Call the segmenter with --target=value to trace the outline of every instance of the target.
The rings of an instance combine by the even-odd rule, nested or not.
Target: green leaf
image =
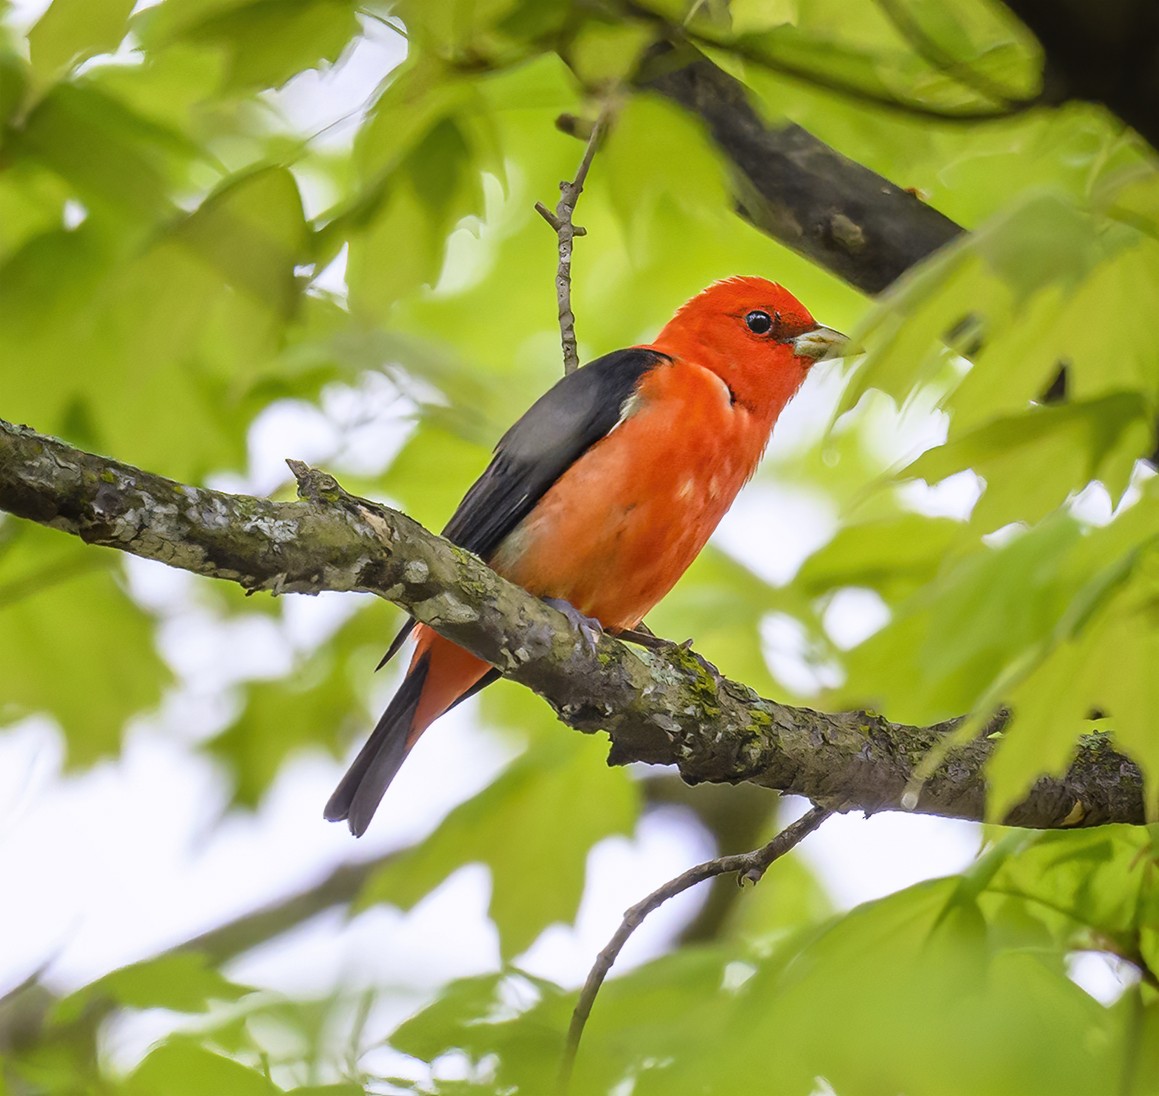
[[[87,222],[74,231],[56,231],[32,240],[0,268],[0,367],[6,387],[6,413],[148,468],[185,478],[238,463],[244,454],[245,430],[253,409],[244,405],[249,379],[268,368],[303,292],[293,273],[306,248],[306,230],[296,185],[287,170],[274,168],[234,179],[190,214],[177,219],[145,249],[124,254],[112,249],[122,247]],[[42,382],[44,372],[57,379],[49,386]]]
[[[659,203],[674,203],[678,210],[692,213],[727,206],[729,200],[724,171],[718,154],[709,141],[706,133],[680,109],[656,97],[633,98],[617,116],[601,156],[600,171],[608,179],[609,196],[630,245],[643,251],[659,246],[655,216]],[[664,165],[679,164],[678,172],[665,170]]]
[[[122,1090],[126,1096],[205,1096],[209,1093],[228,1093],[232,1096],[270,1096],[281,1091],[267,1077],[232,1060],[211,1052],[187,1039],[173,1038],[154,1049],[127,1079]]]
[[[1151,1096],[1156,1090],[1155,1077],[1159,1075],[1159,1005],[1153,990],[1141,985],[1128,989],[1112,1008],[1124,1033],[1125,1060],[1121,1090],[1126,1096]]]
[[[1155,827],[1107,826],[1078,832],[1048,832],[1035,835],[1035,841],[1001,863],[981,899],[988,911],[1006,912],[1011,903],[1024,902],[1027,913],[1040,921],[1063,946],[1088,946],[1097,941],[1127,957],[1138,953],[1140,931],[1152,925],[1159,906],[1159,863],[1156,844],[1159,834]]]
[[[492,38],[496,26],[512,13],[517,5],[517,0],[458,0],[453,4],[432,4],[422,0],[398,0],[393,6],[403,23],[425,50],[436,56],[453,56],[461,50]]]
[[[843,526],[829,543],[811,556],[803,565],[794,581],[807,592],[816,595],[843,587],[863,587],[875,590],[891,600],[901,600],[932,580],[954,554],[953,550],[962,548],[964,526],[959,521],[902,513],[890,517]]]
[[[1056,970],[1029,955],[993,951],[979,905],[951,879],[921,884],[855,910],[799,949],[791,948],[762,963],[737,993],[723,1041],[712,1055],[687,1055],[680,1071],[667,1070],[664,1077],[680,1083],[672,1091],[693,1092],[706,1083],[714,1064],[724,1069],[718,1080],[734,1090],[753,1055],[776,1040],[778,1081],[785,1092],[808,1092],[819,1075],[839,1092],[905,1092],[924,1088],[944,1093],[1024,1093],[1041,1089],[1078,1094],[1098,1090],[1099,1078],[1113,1068],[1104,1010]]]
[[[609,24],[586,22],[570,46],[569,58],[574,71],[586,87],[614,86],[629,79],[633,74],[645,50],[651,45],[653,38],[650,28],[643,24]]]
[[[235,1001],[252,991],[248,988],[231,982],[212,966],[206,956],[196,952],[179,952],[147,960],[117,969],[63,999],[54,1010],[54,1020],[65,1025],[79,1018],[88,1005],[108,999],[123,1007],[137,1009],[161,1008],[190,1013],[206,1011],[214,1001]]]
[[[964,557],[898,607],[891,622],[849,653],[847,694],[904,721],[928,724],[976,710],[979,702],[1004,675],[1050,641],[1075,589],[1064,578],[1069,557],[1083,533],[1079,524],[1061,513],[998,547]]]
[[[12,520],[4,524],[0,546],[0,665],[6,667],[0,687],[0,722],[5,722],[41,711],[57,719],[64,730],[70,763],[84,766],[117,751],[127,719],[157,704],[169,674],[155,652],[152,621],[132,603],[119,584],[120,553],[89,546],[34,524]]]
[[[490,1047],[490,1033],[472,1032],[472,1026],[494,1008],[498,988],[509,976],[501,971],[455,980],[443,988],[434,1002],[401,1024],[390,1037],[391,1045],[402,1052],[429,1062],[450,1049],[476,1050],[485,1053]]]
[[[223,87],[232,91],[279,87],[303,70],[336,61],[359,30],[354,0],[193,0],[170,0],[156,9],[147,9],[135,22],[146,44],[158,49],[181,44],[204,45],[220,52],[225,60]]]
[[[130,273],[126,295],[152,277],[163,277],[172,295],[170,302],[158,301],[159,310],[137,320],[138,348],[165,346],[160,353],[170,358],[180,353],[179,347],[196,341],[198,336],[212,349],[222,371],[232,378],[254,368],[277,346],[296,307],[302,288],[295,279],[295,266],[306,258],[307,229],[295,179],[285,168],[268,168],[237,178],[208,198],[193,214],[175,224],[163,242]],[[190,325],[183,331],[177,324]]]
[[[310,1085],[286,1090],[289,1096],[365,1096],[365,1089],[359,1084],[352,1082],[318,1085]]]
[[[22,58],[0,46],[0,125],[6,128],[22,105],[28,89],[29,79],[28,67]],[[3,147],[5,139],[4,129],[0,129],[0,147]]]
[[[172,184],[196,152],[190,138],[151,121],[101,89],[90,79],[72,84],[57,84],[33,107],[17,139],[12,142],[19,155],[33,158],[66,180],[83,203],[135,226],[156,222],[173,211]]]
[[[348,277],[353,308],[373,315],[384,313],[397,298],[421,285],[435,285],[443,263],[447,235],[460,218],[482,209],[482,195],[474,165],[474,152],[466,131],[454,118],[440,118],[413,148],[385,189],[385,196],[372,221],[351,244]]]
[[[841,410],[851,408],[870,386],[904,399],[919,383],[938,383],[954,390],[944,401],[953,414],[956,432],[982,425],[998,414],[1023,411],[1028,400],[1040,397],[1064,361],[1070,365],[1075,394],[1083,396],[1142,390],[1155,400],[1155,377],[1141,384],[1144,373],[1130,331],[1102,317],[1116,315],[1122,306],[1130,311],[1158,286],[1155,264],[1156,244],[1145,235],[1085,210],[1055,193],[1031,195],[905,275],[889,290],[861,333],[869,352],[843,398]],[[955,378],[947,373],[942,344],[974,354],[973,368]]]
[[[630,832],[639,807],[636,784],[622,770],[609,770],[592,752],[590,744],[556,731],[514,762],[491,786],[454,810],[430,838],[374,875],[359,900],[361,907],[381,900],[408,909],[457,868],[476,861],[489,865],[492,876],[491,916],[499,929],[502,953],[506,958],[524,951],[549,924],[574,920],[583,888],[586,859],[591,847],[603,837]]]
[[[1159,535],[1154,531],[1158,496],[1154,490],[1145,490],[1144,497],[1109,525],[1091,532],[1078,544],[1066,568],[1069,602],[1047,643],[1028,653],[1004,682],[1003,701],[1013,709],[1013,720],[987,770],[989,785],[988,815],[997,819],[1023,795],[1035,777],[1043,773],[1062,773],[1073,755],[1079,735],[1097,728],[1112,731],[1118,745],[1141,763],[1150,788],[1154,786],[1159,760],[1150,724],[1157,700],[1146,667],[1155,655],[1159,634],[1154,608],[1156,601],[1155,562],[1159,557]],[[1095,712],[1104,716],[1096,726],[1091,719]]]
[[[399,1026],[388,1040],[392,1047],[428,1063],[451,1051],[461,1051],[477,1062],[499,1056],[494,1091],[513,1084],[519,1092],[549,1091],[554,1081],[562,1046],[562,1032],[570,1006],[561,988],[512,967],[496,973],[456,980],[442,990],[435,1001]]]
[[[734,995],[721,989],[732,954],[723,947],[683,948],[605,984],[592,1011],[575,1065],[574,1086],[577,1092],[611,1092],[629,1076],[639,1076],[633,1091],[648,1092],[666,1091],[683,1093],[697,1090],[694,1086],[685,1087],[681,1075],[686,1064],[695,1067],[696,1059],[710,1057],[722,1071],[728,1064],[715,1053],[725,1040]],[[726,1091],[745,1092],[746,1086],[736,1087],[725,1079]]]
[[[135,0],[54,0],[29,33],[28,38],[32,65],[39,74],[49,76],[59,68],[85,60],[95,55],[113,51],[124,37],[128,27],[129,16],[135,5]]]
[[[1036,521],[1093,480],[1103,480],[1116,504],[1127,484],[1134,462],[1147,452],[1154,439],[1153,415],[1146,401],[1135,393],[1121,393],[1090,401],[1033,408],[1021,414],[1002,417],[926,452],[899,474],[906,478],[920,478],[935,483],[964,469],[972,469],[986,480],[986,489],[973,514],[973,522],[982,529],[992,530],[1012,521]]]

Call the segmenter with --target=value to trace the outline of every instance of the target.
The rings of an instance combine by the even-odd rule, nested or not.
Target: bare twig
[[[585,982],[573,1013],[560,1066],[558,1090],[561,1094],[568,1090],[579,1044],[594,1001],[608,973],[632,934],[649,914],[675,896],[700,883],[724,874],[737,873],[738,885],[758,883],[772,863],[790,851],[833,813],[827,808],[814,806],[804,815],[781,831],[764,847],[747,853],[718,857],[695,866],[669,881],[626,911],[621,924],[608,944],[599,954]]]
[[[575,316],[571,306],[571,264],[574,238],[585,235],[587,230],[573,223],[575,207],[581,193],[596,150],[608,123],[611,107],[605,106],[591,131],[581,162],[573,180],[560,182],[561,197],[553,213],[543,202],[536,202],[535,208],[556,233],[558,244],[558,267],[555,281],[565,376],[578,368],[579,362],[575,329]]]

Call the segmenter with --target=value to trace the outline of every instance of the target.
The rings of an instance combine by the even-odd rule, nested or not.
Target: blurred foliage
[[[910,32],[892,4],[835,0],[161,0],[56,0],[36,11],[0,2],[0,415],[180,479],[245,473],[249,428],[281,400],[324,408],[378,374],[390,385],[396,446],[373,470],[337,446],[329,462],[355,489],[387,495],[429,526],[440,526],[501,432],[558,374],[553,237],[533,211],[577,166],[582,146],[554,126],[557,115],[616,115],[580,203],[574,303],[585,358],[649,337],[683,299],[721,275],[756,272],[784,281],[827,323],[856,330],[865,348],[826,430],[828,406],[775,441],[751,497],[774,500],[742,560],[709,549],[651,621],[759,690],[828,707],[870,703],[899,719],[929,721],[1008,704],[1015,713],[991,769],[995,818],[1043,771],[1063,771],[1082,732],[1101,728],[1144,767],[1154,815],[1159,764],[1159,488],[1142,457],[1155,448],[1159,363],[1148,319],[1159,296],[1159,180],[1153,152],[1098,109],[1072,104],[973,124],[937,121],[937,112],[989,112],[1037,93],[1043,63],[1037,46],[998,4],[905,0]],[[835,916],[803,860],[786,860],[705,946],[677,949],[605,986],[579,1055],[577,1093],[1159,1093],[1159,832],[1153,827],[1087,833],[993,834],[974,868]],[[518,958],[549,924],[574,921],[592,845],[635,828],[640,788],[519,689],[485,694],[483,716],[526,747],[501,777],[374,877],[361,902],[413,906],[464,863],[487,864],[504,969],[447,986],[388,1038],[424,1079],[371,1077],[360,1056],[378,1043],[354,994],[288,1001],[246,991],[198,956],[170,956],[117,971],[61,1003],[33,1037],[7,1046],[4,1076],[12,1093],[297,1093],[550,1091],[574,994],[519,970]],[[694,117],[630,84],[653,42],[674,28],[747,85],[768,120],[792,119],[972,230],[871,305],[734,215],[727,167]],[[119,558],[9,519],[0,523],[0,721],[45,713],[57,723],[74,767],[118,752],[131,717],[154,712],[176,676],[153,644],[159,610],[132,598]],[[242,682],[227,726],[182,728],[230,773],[236,809],[258,804],[289,756],[312,747],[338,754],[371,723],[370,672],[398,614],[379,604],[360,609],[318,646],[293,646],[284,679]],[[197,1016],[127,1072],[112,1068],[88,1042],[98,1005]],[[778,540],[777,490],[805,494],[833,517],[834,534],[784,583],[760,577],[761,546]],[[1114,956],[1133,976],[1113,1006],[1089,998],[1066,975],[1076,950]],[[889,623],[848,651],[829,617],[846,590],[872,591]],[[830,674],[789,678],[760,636],[773,615],[796,622],[804,664]],[[200,584],[192,601],[221,620],[282,611]],[[1066,401],[1041,401],[1063,363]]]

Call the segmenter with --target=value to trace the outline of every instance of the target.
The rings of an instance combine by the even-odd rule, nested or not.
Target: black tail
[[[360,837],[366,830],[388,787],[408,754],[407,740],[429,668],[430,657],[427,653],[418,662],[404,680],[363,747],[330,798],[324,810],[324,818],[329,821],[347,820],[351,833]]]

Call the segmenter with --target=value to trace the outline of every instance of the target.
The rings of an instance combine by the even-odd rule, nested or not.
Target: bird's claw
[[[579,633],[583,642],[589,653],[594,654],[598,646],[599,640],[604,633],[604,629],[598,620],[583,613],[565,599],[560,598],[544,597],[543,602],[562,613]]]
[[[690,649],[693,639],[689,638],[682,642],[678,642],[673,640],[658,636],[642,621],[635,629],[625,629],[615,634],[617,638],[640,646],[650,650],[655,650]]]
[[[616,633],[616,638],[639,645],[647,649],[662,652],[683,652],[691,655],[704,670],[715,679],[719,681],[720,675],[718,669],[692,648],[693,638],[688,638],[680,642],[656,636],[643,622],[634,629],[629,629]]]

